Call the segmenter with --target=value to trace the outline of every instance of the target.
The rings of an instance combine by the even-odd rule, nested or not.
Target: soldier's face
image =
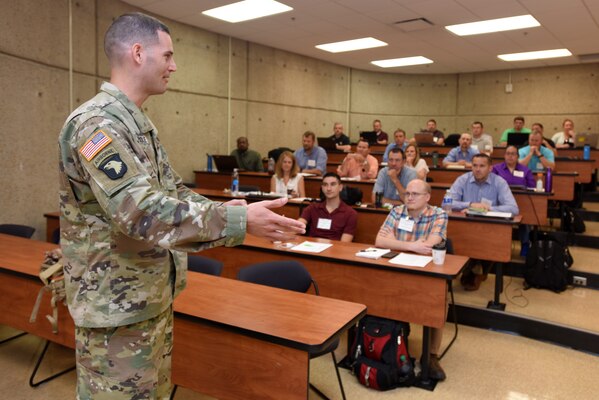
[[[161,94],[166,91],[170,75],[176,71],[176,66],[173,55],[173,47],[170,35],[162,31],[158,31],[158,42],[152,45],[146,46],[144,54],[145,60],[142,71],[146,88],[149,94]]]

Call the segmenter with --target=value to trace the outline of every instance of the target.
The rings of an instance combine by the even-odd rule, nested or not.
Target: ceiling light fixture
[[[387,46],[387,43],[371,37],[366,37],[368,38],[363,38],[332,43],[316,45],[315,47],[319,49],[333,53],[352,51],[365,49],[378,47]]]
[[[551,58],[564,57],[570,56],[573,54],[567,49],[554,49],[552,50],[548,50],[527,52],[517,53],[498,55],[498,59],[499,58],[505,61],[520,61]]]
[[[464,36],[514,30],[540,26],[540,24],[531,14],[511,17],[503,18],[474,22],[447,26],[444,27],[448,30],[459,36]]]
[[[380,67],[385,68],[400,67],[417,65],[428,64],[433,63],[433,61],[425,57],[421,56],[413,56],[415,57],[410,57],[391,59],[372,61],[371,63]]]
[[[294,10],[293,8],[279,2],[272,0],[246,0],[219,7],[203,11],[202,14],[218,19],[233,23],[241,22]]]

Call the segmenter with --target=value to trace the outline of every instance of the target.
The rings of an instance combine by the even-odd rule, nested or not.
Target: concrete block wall
[[[483,120],[487,131],[497,138],[518,113],[526,117],[528,126],[535,121],[543,122],[549,134],[559,130],[564,117],[573,117],[577,130],[599,132],[598,80],[599,70],[595,64],[512,70],[513,93],[507,95],[503,90],[509,78],[507,71],[438,75],[409,75],[399,73],[360,71],[249,42],[221,35],[164,19],[171,29],[178,70],[172,77],[167,94],[150,98],[144,105],[144,109],[156,125],[174,167],[186,181],[193,181],[193,170],[205,168],[206,153],[227,153],[234,147],[237,136],[248,136],[251,147],[266,155],[267,151],[278,146],[299,148],[303,131],[312,130],[319,136],[330,135],[334,121],[344,122],[347,132],[355,141],[359,131],[370,130],[374,119],[381,119],[384,130],[390,133],[400,126],[410,134],[424,127],[428,118],[436,118],[439,128],[447,133],[465,131],[473,120]],[[73,49],[73,102],[75,106],[93,97],[101,82],[109,78],[109,67],[103,52],[103,36],[112,19],[123,13],[137,10],[117,0],[23,0],[6,4],[0,17],[0,84],[4,95],[0,97],[0,188],[0,223],[20,223],[37,227],[36,238],[43,239],[45,229],[44,212],[57,210],[57,135],[71,108],[69,100],[69,6],[72,13]]]

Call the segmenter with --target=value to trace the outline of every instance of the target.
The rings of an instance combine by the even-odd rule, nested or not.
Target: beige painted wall
[[[440,129],[448,133],[464,131],[476,118],[485,122],[486,130],[497,137],[517,114],[525,115],[528,127],[533,121],[543,122],[548,133],[559,130],[563,117],[571,116],[579,130],[599,132],[599,69],[598,64],[512,70],[513,94],[503,93],[509,72],[486,72],[470,74],[422,75],[359,71],[252,43],[226,37],[165,19],[171,29],[178,69],[165,95],[151,98],[144,105],[144,109],[155,123],[175,169],[187,180],[193,180],[193,170],[205,167],[206,152],[229,153],[237,136],[248,135],[251,146],[263,154],[275,146],[299,147],[301,133],[313,129],[319,136],[330,134],[334,120],[343,122],[350,136],[356,140],[359,130],[369,130],[373,119],[380,118],[386,131],[391,133],[399,126],[411,133],[424,126],[428,118],[436,118]],[[29,224],[37,228],[36,238],[44,238],[43,212],[57,210],[57,135],[69,111],[69,0],[23,0],[6,4],[0,17],[0,85],[3,94],[0,98],[1,135],[0,140],[0,222]],[[134,8],[115,0],[72,0],[73,22],[74,104],[78,105],[94,95],[100,83],[108,77],[109,71],[102,47],[104,31],[115,17]]]

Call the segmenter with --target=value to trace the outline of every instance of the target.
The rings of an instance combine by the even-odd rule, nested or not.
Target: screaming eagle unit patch
[[[126,164],[122,161],[118,152],[111,147],[102,152],[102,150],[113,141],[104,131],[98,130],[81,148],[79,151],[86,159],[89,162],[99,154],[98,158],[93,161],[94,166],[105,173],[110,179],[115,180],[123,177],[126,173],[128,169]]]

